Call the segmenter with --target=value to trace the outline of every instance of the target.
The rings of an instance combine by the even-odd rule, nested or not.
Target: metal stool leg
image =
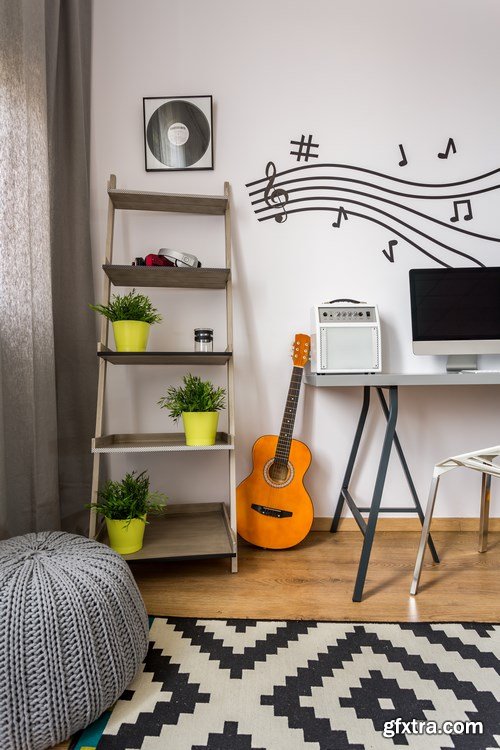
[[[481,500],[480,521],[478,552],[485,552],[487,549],[488,532],[490,499],[491,475],[482,472]]]
[[[418,588],[425,552],[428,540],[429,533],[439,482],[440,478],[440,474],[435,474],[432,479],[429,494],[425,517],[422,529],[417,557],[414,570],[413,579],[410,591],[410,595],[416,595]]]

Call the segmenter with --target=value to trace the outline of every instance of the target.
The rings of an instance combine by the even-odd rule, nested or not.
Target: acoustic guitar
[[[303,334],[296,334],[292,357],[294,365],[281,427],[280,435],[263,435],[253,445],[253,469],[250,475],[237,486],[236,495],[238,533],[247,541],[257,546],[272,549],[284,549],[294,546],[304,539],[311,527],[313,519],[313,504],[303,484],[303,478],[311,462],[311,452],[305,444],[292,438],[294,424],[302,378],[302,370],[309,358],[310,336]]]

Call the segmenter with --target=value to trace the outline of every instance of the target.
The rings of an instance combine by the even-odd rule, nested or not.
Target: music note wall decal
[[[391,263],[394,263],[394,256],[393,247],[398,244],[398,240],[390,240],[388,243],[388,251],[384,250],[382,250],[383,253]]]
[[[445,152],[442,152],[438,153],[438,158],[443,159],[447,159],[450,151],[451,150],[455,155],[456,151],[456,147],[453,138],[449,138],[446,148]]]
[[[456,222],[460,220],[458,207],[462,205],[466,207],[463,217],[465,221],[470,221],[473,217],[470,198],[466,200],[454,201],[454,215],[450,219],[451,222]]]
[[[338,217],[336,221],[332,223],[332,227],[338,228],[340,226],[342,218],[347,221],[348,217],[347,213],[341,205],[338,209]]]
[[[276,166],[271,160],[266,166],[266,176],[269,180],[264,192],[264,199],[269,207],[274,208],[280,206],[283,212],[282,214],[276,214],[274,217],[275,221],[279,223],[284,223],[287,219],[287,215],[285,207],[289,200],[289,195],[283,188],[273,188],[274,182],[276,175]]]
[[[311,158],[318,158],[318,154],[310,152],[312,148],[319,148],[319,143],[312,143],[312,135],[309,135],[307,141],[306,140],[304,135],[302,135],[300,141],[292,140],[290,141],[290,145],[294,145],[298,146],[298,151],[291,151],[290,155],[296,156],[298,161],[300,162],[302,158],[307,162]]]
[[[402,159],[403,160],[399,161],[399,166],[402,167],[407,165],[408,161],[402,144],[399,144],[399,148],[401,152]]]

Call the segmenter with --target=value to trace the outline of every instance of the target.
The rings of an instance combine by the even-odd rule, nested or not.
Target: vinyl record
[[[199,108],[190,102],[179,100],[172,100],[164,103],[153,112],[147,124],[146,135],[147,145],[157,160],[168,167],[181,169],[192,165],[199,161],[205,153],[210,143],[210,126],[206,116]]]

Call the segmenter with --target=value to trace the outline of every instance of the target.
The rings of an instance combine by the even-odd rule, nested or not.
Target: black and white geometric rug
[[[113,750],[379,750],[386,748],[487,750],[500,747],[500,625],[480,623],[443,624],[437,623],[337,623],[296,621],[212,620],[168,617],[152,619],[149,651],[141,672],[109,713],[82,735],[73,747]]]

